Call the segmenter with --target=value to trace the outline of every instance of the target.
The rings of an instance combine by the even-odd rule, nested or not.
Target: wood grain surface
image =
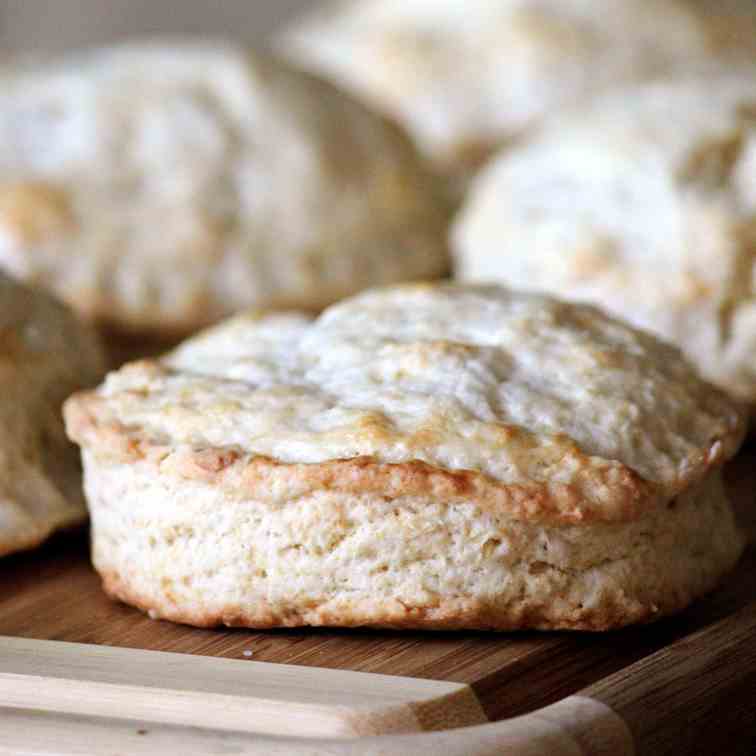
[[[581,691],[581,694],[606,705],[621,716],[631,733],[639,751],[657,756],[672,756],[676,754],[710,754],[715,746],[729,756],[753,756],[756,752],[756,601],[732,614],[690,635]]]
[[[530,712],[577,692],[678,641],[756,604],[756,550],[752,545],[736,569],[716,591],[680,615],[653,625],[604,634],[547,633],[494,634],[488,633],[428,633],[361,630],[302,629],[259,632],[239,630],[201,630],[152,620],[135,610],[107,599],[100,591],[99,580],[88,564],[86,534],[57,538],[41,550],[3,560],[0,573],[0,635],[70,641],[318,667],[353,670],[468,683],[473,687],[490,719],[496,720]],[[756,447],[753,443],[728,467],[727,478],[741,522],[756,542]],[[711,711],[725,712],[732,704],[718,696],[715,686],[708,701]],[[750,678],[739,693],[756,701],[756,680]],[[659,705],[653,695],[640,708]],[[742,706],[741,725],[748,711]],[[756,714],[752,726],[756,733]]]
[[[711,752],[725,747],[730,756],[752,756],[755,744],[753,694],[756,677],[756,604],[751,603],[736,613],[683,638],[573,696],[520,717],[481,725],[481,709],[470,686],[428,680],[268,663],[247,664],[236,660],[51,641],[0,637],[0,754],[44,756],[137,753],[160,756],[167,751],[187,753],[236,753],[240,756],[407,756],[502,756],[668,756]]]

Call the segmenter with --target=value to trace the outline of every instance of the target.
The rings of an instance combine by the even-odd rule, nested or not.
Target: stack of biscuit
[[[472,3],[362,0],[329,3],[273,40],[274,53],[254,53],[228,42],[148,41],[3,67],[0,108],[0,383],[10,388],[0,400],[0,554],[33,546],[90,514],[92,558],[107,593],[156,617],[205,627],[358,626],[431,629],[610,629],[667,616],[711,590],[739,559],[745,545],[722,480],[722,466],[738,452],[747,431],[748,406],[756,406],[756,39],[756,10],[737,0],[713,7],[705,0],[589,0],[476,0]],[[94,326],[114,361],[126,342],[137,358],[106,374]]]

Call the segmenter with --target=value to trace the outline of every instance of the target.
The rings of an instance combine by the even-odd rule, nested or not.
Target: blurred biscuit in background
[[[168,41],[128,45],[73,54],[64,58],[3,68],[0,74],[0,270],[51,290],[89,319],[120,332],[163,339],[183,335],[244,307],[318,309],[369,285],[442,276],[447,271],[446,208],[433,179],[401,130],[327,84],[273,59],[226,43]]]
[[[742,400],[756,405],[756,71],[750,68],[649,84],[618,92],[564,117],[555,119],[535,138],[503,153],[478,175],[453,231],[457,273],[464,280],[505,282],[509,285],[594,303],[638,326],[644,327],[680,345],[704,376]]]
[[[286,31],[280,41],[281,48],[299,64],[325,74],[399,120],[413,134],[420,147],[445,173],[465,177],[498,147],[522,136],[542,120],[565,106],[618,85],[645,80],[676,69],[687,69],[700,60],[722,55],[753,58],[756,45],[756,5],[743,0],[721,4],[707,0],[457,0],[341,0],[327,4]]]
[[[83,522],[87,517],[81,486],[81,470],[76,449],[66,438],[61,415],[61,405],[71,392],[94,384],[104,373],[104,360],[95,336],[89,327],[77,321],[73,314],[46,293],[23,286],[0,273],[0,437],[0,556],[38,545],[54,532]]]

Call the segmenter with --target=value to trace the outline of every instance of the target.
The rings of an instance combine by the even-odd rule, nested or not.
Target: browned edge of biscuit
[[[700,593],[688,589],[670,593],[664,601],[644,602],[626,600],[594,607],[578,606],[556,618],[550,604],[511,607],[506,610],[477,599],[454,597],[442,599],[434,606],[410,606],[394,599],[387,598],[381,601],[357,602],[351,607],[314,603],[310,606],[280,608],[269,604],[263,599],[252,604],[226,607],[222,610],[210,610],[198,605],[194,608],[167,600],[158,601],[134,588],[126,577],[107,567],[98,568],[105,593],[112,598],[133,606],[155,618],[205,628],[224,626],[263,629],[312,626],[337,627],[367,627],[402,630],[488,630],[495,631],[544,630],[607,631],[635,624],[648,624],[682,610],[701,594],[707,593],[714,588],[720,576],[710,579]]]
[[[564,455],[574,473],[572,483],[538,482],[518,484],[501,483],[481,472],[468,470],[446,470],[418,460],[398,463],[385,463],[368,456],[314,463],[286,463],[231,447],[205,448],[176,447],[147,438],[141,431],[111,420],[100,421],[99,412],[105,400],[92,390],[73,395],[63,407],[69,438],[102,458],[127,463],[145,463],[154,466],[156,474],[203,482],[227,491],[229,498],[294,499],[322,490],[354,494],[373,494],[389,500],[405,497],[427,497],[441,502],[471,502],[486,511],[515,520],[566,525],[599,522],[626,522],[635,520],[688,489],[736,453],[745,431],[742,424],[712,440],[705,449],[683,462],[679,476],[670,486],[649,481],[621,462],[584,455],[574,444],[565,444]]]

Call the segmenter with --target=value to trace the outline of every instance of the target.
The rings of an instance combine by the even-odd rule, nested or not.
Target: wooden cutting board
[[[681,615],[653,625],[604,634],[548,633],[431,633],[354,630],[301,629],[260,632],[237,630],[200,630],[152,620],[133,609],[110,601],[100,592],[99,579],[88,564],[86,534],[55,539],[43,549],[4,560],[0,572],[0,636],[62,641],[235,659],[241,663],[258,662],[376,673],[470,685],[488,719],[495,721],[526,714],[583,692],[624,711],[656,753],[709,753],[715,748],[729,754],[756,754],[756,547],[751,546],[738,566],[719,589]],[[756,544],[756,445],[752,444],[725,471],[741,522]],[[10,658],[0,637],[0,678]],[[407,696],[426,695],[424,687],[406,683]],[[30,653],[29,648],[4,641],[14,653]],[[2,749],[3,718],[0,707],[0,753],[14,752]],[[13,726],[16,732],[26,722],[20,714]],[[68,646],[50,646],[45,653],[54,654]],[[352,685],[334,677],[333,688]],[[156,657],[170,666],[172,657]],[[40,720],[32,720],[28,726],[41,727]],[[267,664],[249,670],[271,669]],[[0,680],[0,706],[4,706]],[[449,692],[439,686],[438,695]]]

